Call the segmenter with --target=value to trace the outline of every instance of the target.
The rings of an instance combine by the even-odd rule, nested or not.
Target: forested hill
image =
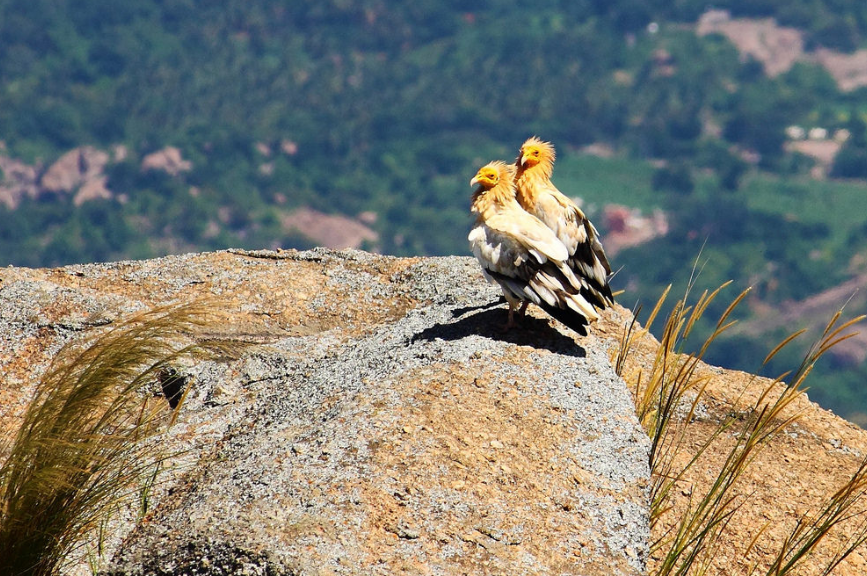
[[[336,237],[353,245],[399,255],[466,254],[468,180],[481,164],[495,158],[513,159],[523,139],[535,133],[558,146],[555,180],[567,194],[580,198],[612,248],[621,302],[651,304],[669,282],[682,292],[697,260],[702,271],[695,290],[734,279],[731,297],[749,284],[755,287],[741,314],[752,321],[711,360],[752,370],[781,334],[822,320],[849,296],[820,299],[826,291],[859,281],[867,263],[867,166],[867,93],[859,49],[867,45],[867,4],[829,0],[733,0],[716,2],[712,13],[704,0],[572,1],[527,3],[363,0],[128,1],[0,0],[0,249],[3,264],[41,266],[233,247],[305,247]],[[834,374],[814,385],[814,398],[856,419],[867,410],[863,356],[858,350],[838,359]],[[784,317],[792,320],[765,330],[761,314]],[[798,317],[799,301],[818,302],[830,304],[810,307],[810,318]],[[846,310],[854,315],[862,306],[856,297]]]

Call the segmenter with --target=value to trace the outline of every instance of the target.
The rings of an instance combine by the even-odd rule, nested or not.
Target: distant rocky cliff
[[[130,153],[126,146],[120,145],[113,146],[110,153],[91,146],[80,146],[67,151],[46,167],[41,160],[32,165],[7,155],[4,142],[0,140],[0,206],[15,211],[25,199],[70,202],[77,207],[89,201],[115,199],[122,203],[128,202],[135,191],[116,192],[107,174],[114,165],[129,161]],[[379,234],[371,227],[378,218],[376,212],[366,211],[354,217],[338,214],[328,214],[303,206],[279,211],[281,228],[288,234],[297,234],[316,245],[337,249],[375,247],[379,244]],[[167,146],[142,157],[137,167],[142,172],[161,172],[176,178],[193,169],[191,161],[185,159],[179,148]],[[280,150],[287,155],[293,155],[296,150],[294,142],[285,141]],[[259,143],[256,148],[263,157],[270,158],[272,151],[265,144]],[[202,193],[197,186],[190,184],[188,188],[190,196],[195,197]],[[287,195],[281,193],[274,196],[278,206],[287,202]],[[260,172],[273,170],[273,164],[266,162],[260,166]]]
[[[12,268],[0,269],[0,364],[3,374],[0,425],[13,430],[32,393],[35,378],[62,343],[154,305],[214,297],[226,320],[213,331],[253,343],[234,361],[205,361],[181,367],[192,388],[165,444],[183,453],[152,495],[147,517],[114,522],[106,543],[113,559],[103,567],[112,574],[642,574],[648,556],[647,441],[635,418],[629,393],[609,363],[606,330],[627,318],[622,309],[613,311],[591,337],[582,338],[542,316],[529,316],[520,330],[501,333],[507,315],[496,290],[483,282],[476,263],[467,257],[399,259],[356,252],[305,252],[223,252],[39,270]]]

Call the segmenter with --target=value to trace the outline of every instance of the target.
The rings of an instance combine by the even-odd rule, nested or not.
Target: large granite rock
[[[183,574],[642,574],[648,541],[647,464],[648,443],[635,418],[629,393],[610,365],[605,349],[594,336],[582,339],[558,323],[539,316],[528,316],[521,330],[500,333],[507,315],[495,289],[484,284],[475,262],[468,258],[397,259],[358,252],[224,252],[46,270],[0,269],[0,365],[9,375],[1,392],[12,405],[24,407],[36,376],[60,344],[140,309],[203,297],[216,298],[225,318],[213,332],[254,341],[236,361],[203,361],[179,367],[192,385],[177,422],[163,441],[173,450],[184,451],[152,496],[151,511],[142,521],[115,522],[109,542],[113,557],[106,571],[112,575]],[[0,424],[13,428],[21,410],[6,412]]]

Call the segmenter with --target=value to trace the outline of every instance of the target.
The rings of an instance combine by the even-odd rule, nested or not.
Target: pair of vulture
[[[471,211],[477,219],[468,237],[473,253],[480,263],[486,280],[500,286],[509,305],[507,329],[514,326],[516,309],[522,316],[530,302],[582,335],[587,335],[587,325],[599,318],[598,311],[614,303],[608,282],[611,269],[595,228],[576,204],[558,190],[550,180],[556,156],[554,146],[533,136],[524,143],[514,164],[494,161],[481,168],[469,184],[478,185],[472,197]]]

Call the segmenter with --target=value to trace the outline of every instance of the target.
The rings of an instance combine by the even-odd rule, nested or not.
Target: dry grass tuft
[[[739,294],[720,317],[714,330],[694,354],[681,353],[694,326],[726,285],[712,292],[704,292],[693,305],[687,305],[687,296],[677,302],[666,319],[652,365],[647,373],[638,373],[631,384],[635,394],[637,415],[651,439],[651,532],[657,536],[651,544],[652,574],[659,576],[697,574],[705,573],[731,521],[748,496],[736,489],[739,480],[753,463],[758,452],[799,417],[793,405],[804,390],[804,383],[815,363],[830,349],[856,334],[850,330],[863,316],[841,323],[842,309],[833,316],[819,340],[811,346],[798,367],[770,382],[747,410],[724,418],[696,450],[685,446],[687,427],[704,397],[707,380],[697,375],[699,363],[712,343],[735,322],[729,319],[748,291]],[[867,463],[866,459],[846,483],[813,514],[805,514],[780,546],[771,565],[764,568],[766,576],[792,574],[828,533],[844,524],[849,536],[824,569],[827,575],[867,539],[867,519],[862,512],[867,494]],[[673,513],[672,495],[687,473],[724,432],[735,438],[714,480],[703,493],[692,494],[686,507],[672,529],[659,534],[662,516]],[[614,359],[615,368],[621,375],[632,349],[655,321],[669,294],[667,289],[656,303],[645,328],[640,328],[635,320],[625,329]],[[766,356],[765,364],[804,332],[798,331],[785,339]],[[683,464],[675,455],[695,450],[693,456]],[[748,574],[762,573],[758,565],[753,565]],[[774,393],[782,382],[788,382],[781,393]],[[747,548],[752,547],[764,531],[760,531]]]
[[[163,453],[153,438],[172,422],[176,413],[163,402],[155,402],[143,391],[154,383],[158,373],[187,356],[233,354],[238,345],[224,341],[195,341],[213,318],[214,304],[200,303],[158,308],[136,316],[85,342],[65,346],[42,377],[18,434],[2,453],[8,455],[0,467],[0,573],[14,575],[54,575],[82,544],[84,536],[100,527],[114,505],[154,480],[157,469],[170,455]]]

